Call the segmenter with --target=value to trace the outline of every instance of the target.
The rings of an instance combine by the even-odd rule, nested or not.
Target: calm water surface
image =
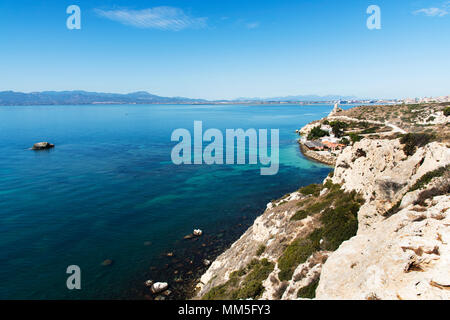
[[[48,106],[0,107],[0,299],[68,299],[143,298],[147,294],[141,283],[148,278],[169,282],[176,293],[183,281],[196,276],[190,269],[201,270],[203,258],[212,259],[241,235],[263,211],[268,202],[304,185],[321,181],[330,171],[329,167],[306,160],[299,152],[294,131],[310,121],[323,117],[332,109],[331,105],[300,106],[296,105],[244,106],[113,105],[109,106]],[[171,163],[170,152],[175,143],[170,141],[171,132],[179,127],[192,131],[195,119],[203,121],[203,129],[214,128],[273,129],[280,129],[280,170],[276,176],[261,176],[258,165],[175,166]],[[73,264],[80,265],[82,272],[82,290],[70,291],[66,289],[66,267]],[[27,149],[37,141],[49,141],[57,145],[54,150],[36,152]],[[196,241],[182,240],[195,228],[201,228],[206,234]],[[112,259],[114,263],[107,267],[101,265],[105,259]],[[175,252],[171,259],[164,255],[168,252]]]

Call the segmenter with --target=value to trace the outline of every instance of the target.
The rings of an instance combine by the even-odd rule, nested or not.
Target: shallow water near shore
[[[197,106],[179,105],[92,105],[88,106],[28,106],[0,107],[0,133],[2,140],[0,155],[0,284],[0,299],[130,299],[153,298],[143,284],[146,279],[169,282],[173,298],[185,298],[193,280],[204,270],[203,259],[212,260],[241,235],[264,210],[267,203],[307,184],[321,182],[330,172],[330,167],[304,159],[299,150],[295,130],[312,121],[324,117],[332,110],[332,105]],[[259,165],[173,165],[169,156],[175,143],[170,141],[172,130],[186,128],[192,132],[194,120],[203,120],[203,128],[234,129],[280,129],[280,169],[276,176],[261,176]],[[70,291],[66,288],[66,268],[70,265],[80,265],[82,276],[82,289]],[[56,145],[55,149],[37,152],[28,150],[37,141],[48,141]],[[204,235],[198,239],[182,240],[196,228],[203,229]],[[108,266],[101,265],[107,258],[114,262]]]

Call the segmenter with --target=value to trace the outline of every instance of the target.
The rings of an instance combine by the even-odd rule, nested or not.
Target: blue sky
[[[395,98],[414,96],[450,95],[450,0],[374,0],[370,1],[356,0],[341,1],[331,0],[251,0],[105,1],[82,1],[2,0],[0,6],[0,91],[82,90],[124,93],[143,90],[163,96],[179,96],[211,99],[245,97],[265,97],[307,94],[337,94],[364,97]],[[73,3],[81,8],[81,30],[68,30],[66,26],[66,8]],[[381,8],[381,30],[368,30],[366,8],[374,3]]]

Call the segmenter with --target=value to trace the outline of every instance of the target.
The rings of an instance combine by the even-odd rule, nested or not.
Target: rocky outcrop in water
[[[35,143],[31,149],[34,150],[46,150],[51,149],[55,147],[55,145],[48,142],[37,142],[39,143]]]
[[[168,289],[168,283],[164,282],[155,282],[157,283],[153,283],[151,287],[151,292],[154,294],[160,293]]]

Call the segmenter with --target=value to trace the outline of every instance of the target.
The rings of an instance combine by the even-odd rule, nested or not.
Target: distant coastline
[[[168,104],[191,105],[213,105],[258,104],[262,105],[281,104],[297,104],[301,105],[318,104],[328,104],[338,102],[342,104],[369,104],[394,103],[398,100],[362,99],[350,96],[330,95],[323,96],[309,95],[266,98],[240,98],[232,100],[218,100],[196,99],[181,97],[164,97],[156,95],[143,91],[124,94],[111,93],[79,91],[48,91],[27,93],[11,91],[0,91],[0,106],[14,106],[69,105],[91,105],[150,104]]]

